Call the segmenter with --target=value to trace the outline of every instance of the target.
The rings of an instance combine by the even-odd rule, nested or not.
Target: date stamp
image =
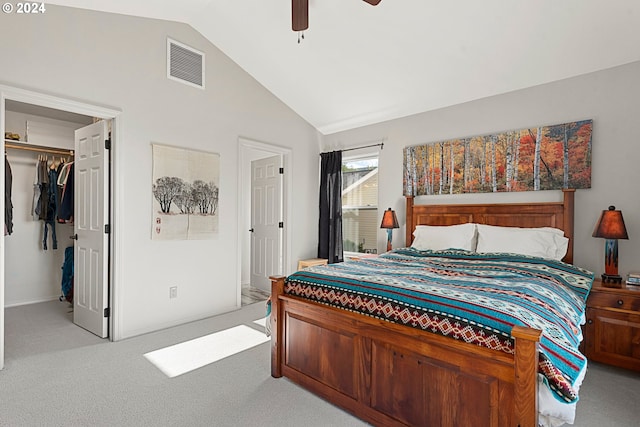
[[[6,14],[16,13],[17,14],[44,14],[46,11],[45,3],[41,2],[20,2],[14,3],[6,2],[2,4],[2,11]]]

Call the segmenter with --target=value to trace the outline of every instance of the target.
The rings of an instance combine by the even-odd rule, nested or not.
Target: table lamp
[[[387,245],[387,252],[392,250],[392,230],[395,228],[399,228],[399,226],[395,212],[390,207],[388,210],[384,211],[380,228],[387,229],[388,238]]]
[[[597,223],[592,236],[606,239],[605,246],[605,273],[601,275],[603,284],[609,283],[622,284],[622,278],[618,273],[618,239],[628,239],[627,231],[624,222],[621,211],[615,209],[615,206],[609,206],[608,210],[603,211]]]

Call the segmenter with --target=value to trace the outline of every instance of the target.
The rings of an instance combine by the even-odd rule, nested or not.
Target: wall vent
[[[176,41],[167,38],[167,78],[174,80],[193,86],[204,89],[205,85],[204,79],[205,63],[204,53]]]

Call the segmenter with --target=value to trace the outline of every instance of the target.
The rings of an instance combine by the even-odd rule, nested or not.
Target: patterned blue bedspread
[[[556,261],[513,254],[482,254],[456,250],[440,251],[421,251],[411,248],[393,250],[376,258],[365,258],[357,261],[311,267],[289,276],[286,281],[285,292],[394,322],[408,325],[513,354],[513,340],[510,333],[513,326],[520,325],[542,330],[539,371],[560,401],[573,402],[579,399],[573,385],[586,365],[586,357],[579,352],[578,346],[582,338],[580,325],[584,318],[586,300],[593,281],[593,273],[572,265]]]

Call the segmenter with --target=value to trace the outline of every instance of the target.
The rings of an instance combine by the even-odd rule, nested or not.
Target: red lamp
[[[597,223],[592,236],[606,239],[605,246],[605,272],[602,276],[602,283],[608,283],[621,284],[622,278],[618,273],[618,239],[628,239],[627,231],[624,222],[621,211],[615,209],[615,206],[609,206],[608,210],[603,211]]]
[[[380,228],[387,229],[388,238],[387,245],[387,251],[392,251],[392,230],[395,228],[399,228],[399,226],[395,212],[389,208],[384,212]]]

